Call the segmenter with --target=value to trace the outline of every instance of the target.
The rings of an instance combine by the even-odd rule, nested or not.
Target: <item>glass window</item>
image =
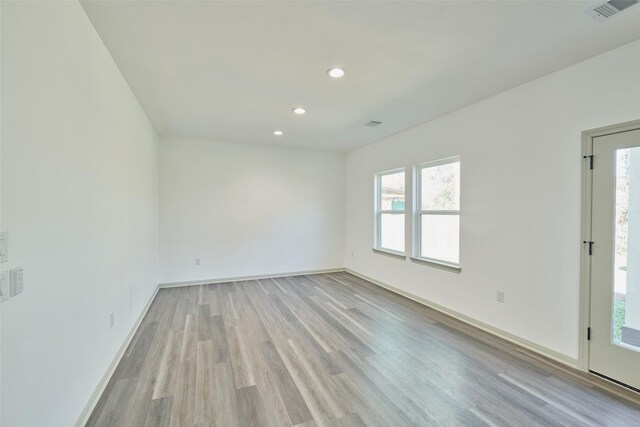
[[[417,177],[416,182],[417,208],[416,234],[416,255],[420,258],[459,266],[460,198],[460,157],[455,157],[421,165],[416,168]]]
[[[640,204],[640,147],[617,149],[616,164],[616,208],[615,225],[614,284],[612,331],[612,342],[640,352],[640,296],[639,292],[640,254]]]
[[[376,192],[375,227],[376,227],[374,248],[381,249],[401,253],[405,253],[405,174],[404,169],[380,173],[376,175],[375,184]]]

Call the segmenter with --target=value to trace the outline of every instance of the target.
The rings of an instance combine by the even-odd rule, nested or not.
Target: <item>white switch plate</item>
[[[19,267],[10,270],[10,296],[12,297],[17,295],[23,292],[23,267]]]
[[[3,302],[9,299],[10,295],[8,274],[7,271],[4,271],[0,272],[0,302]]]
[[[0,263],[3,263],[8,261],[8,232],[4,231],[6,232],[0,232]]]

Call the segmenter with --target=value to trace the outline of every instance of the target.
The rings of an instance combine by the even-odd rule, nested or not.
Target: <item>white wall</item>
[[[166,283],[271,274],[343,267],[344,253],[344,156],[339,154],[182,139],[160,139],[160,281]],[[195,265],[195,258],[200,258],[201,265]]]
[[[24,293],[2,304],[2,425],[7,427],[72,426],[152,294],[157,283],[157,144],[155,132],[83,11],[77,2],[2,2],[2,222],[10,237],[9,267],[24,267],[25,287]],[[109,328],[109,313],[115,312],[115,327]]]
[[[533,342],[572,359],[578,355],[578,300],[579,292],[581,131],[640,118],[640,40],[383,140],[348,154],[346,161],[346,267]],[[417,163],[462,155],[461,275],[372,253],[373,229],[373,176],[376,172],[404,166],[409,169]],[[505,304],[495,302],[496,289],[505,291]]]

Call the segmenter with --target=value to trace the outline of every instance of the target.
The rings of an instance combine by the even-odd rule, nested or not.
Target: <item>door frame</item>
[[[582,132],[582,156],[581,179],[581,227],[580,240],[581,250],[580,254],[579,313],[579,334],[578,369],[589,373],[589,362],[590,342],[587,337],[587,331],[590,326],[591,308],[591,258],[589,254],[588,246],[582,242],[591,241],[592,209],[592,185],[591,160],[597,168],[597,159],[593,158],[592,146],[594,138],[618,133],[640,129],[640,119],[589,130]]]

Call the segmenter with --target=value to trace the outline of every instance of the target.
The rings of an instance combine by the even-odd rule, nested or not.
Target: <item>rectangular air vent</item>
[[[609,2],[603,3],[592,9],[587,12],[598,20],[603,21],[640,2],[640,0],[610,0]]]
[[[379,125],[383,123],[379,121],[371,121],[367,123],[366,122],[365,126],[374,127]]]

